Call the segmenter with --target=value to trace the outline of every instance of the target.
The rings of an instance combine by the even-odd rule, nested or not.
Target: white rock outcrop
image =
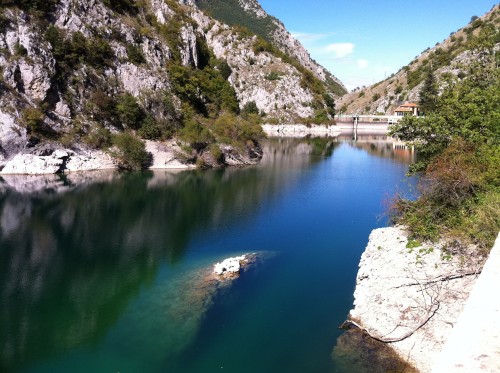
[[[218,276],[222,278],[230,278],[239,276],[241,268],[242,263],[247,262],[247,256],[245,255],[235,257],[231,257],[224,260],[215,264],[213,272]]]
[[[5,166],[0,172],[1,175],[16,174],[26,174],[30,175],[49,174],[77,171],[85,171],[111,169],[117,168],[116,163],[110,155],[100,150],[80,150],[78,153],[72,150],[66,149],[56,149],[48,155],[42,155],[19,153],[7,162]]]
[[[385,339],[404,339],[388,344],[403,361],[407,361],[421,372],[429,372],[460,314],[484,262],[484,258],[473,255],[466,249],[457,249],[449,245],[447,250],[443,244],[408,245],[407,233],[400,227],[392,227],[373,230],[366,249],[362,255],[356,282],[354,309],[350,311],[349,319],[357,323],[372,335]]]

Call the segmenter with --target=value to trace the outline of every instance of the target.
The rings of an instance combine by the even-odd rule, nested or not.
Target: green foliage
[[[409,89],[411,89],[418,85],[420,83],[422,74],[422,70],[419,68],[420,69],[413,70],[409,70],[407,73],[407,82]]]
[[[471,69],[470,75],[463,79],[451,83],[437,100],[434,112],[422,118],[406,117],[391,129],[391,134],[403,140],[412,142],[417,148],[419,160],[410,170],[423,172],[419,186],[420,198],[415,201],[398,199],[395,204],[395,220],[408,226],[414,237],[421,239],[436,239],[443,235],[458,237],[462,240],[477,244],[480,248],[487,249],[491,246],[500,228],[500,136],[500,71],[495,67],[494,55],[485,48],[483,56]]]
[[[244,106],[241,111],[241,115],[245,118],[252,114],[259,114],[259,110],[255,102],[256,101],[248,101]]]
[[[198,151],[203,149],[211,143],[215,141],[214,137],[209,130],[198,121],[191,119],[186,122],[184,126],[179,132],[179,138],[184,141],[190,144],[192,148]]]
[[[194,109],[196,113],[206,116],[210,114],[217,114],[222,111],[226,111],[238,113],[239,107],[235,92],[220,70],[213,66],[220,66],[215,60],[213,65],[212,62],[202,70],[192,68],[178,65],[171,65],[169,69],[169,75],[173,84],[174,91],[182,100],[187,102]]]
[[[15,55],[18,57],[23,57],[27,56],[28,53],[26,48],[21,44],[17,42],[14,48]]]
[[[372,97],[372,102],[375,102],[376,101],[381,97],[379,93],[375,93]]]
[[[228,79],[232,73],[232,70],[227,61],[220,59],[216,59],[214,58],[211,62],[211,66],[215,69],[220,73],[224,80],[228,80]]]
[[[146,61],[141,49],[137,46],[133,44],[128,44],[126,48],[128,58],[130,62],[137,65],[145,63]]]
[[[428,114],[434,111],[436,107],[438,95],[438,89],[436,80],[434,75],[432,71],[428,71],[424,84],[419,94],[419,103],[420,109],[424,114]]]
[[[258,54],[264,52],[275,53],[276,51],[272,44],[264,39],[258,37],[254,42],[253,46],[253,50],[255,54]]]
[[[151,140],[156,140],[161,138],[163,134],[162,132],[162,128],[161,124],[156,121],[150,114],[144,120],[141,125],[141,128],[137,132],[140,137],[144,139]],[[165,132],[165,137],[169,137],[166,130]]]
[[[233,145],[237,147],[242,148],[247,145],[251,144],[252,146],[258,143],[264,136],[262,128],[259,124],[250,123],[242,118],[238,117],[233,114],[223,114],[216,119],[210,126],[210,128],[215,137],[218,142]]]
[[[108,42],[101,37],[86,38],[81,32],[75,32],[68,37],[64,31],[55,26],[51,25],[46,29],[44,36],[51,45],[52,49],[52,53],[56,61],[56,66],[55,80],[58,84],[60,90],[64,92],[67,88],[67,79],[78,67],[82,63],[86,63],[96,68],[100,68],[112,66],[114,58],[114,54]]]
[[[112,142],[112,138],[111,134],[109,130],[103,126],[98,124],[94,124],[94,125],[90,127],[86,136],[82,139],[85,143],[95,149],[102,149],[111,146]]]
[[[40,109],[32,107],[27,107],[29,108],[24,109],[21,115],[20,121],[26,128],[29,134],[37,135],[43,133],[44,125],[44,119],[45,115]]]
[[[118,97],[116,105],[116,111],[118,115],[120,121],[123,127],[126,128],[136,129],[140,128],[145,115],[144,111],[138,103],[136,98],[129,93],[125,93]]]
[[[113,136],[113,145],[117,148],[111,153],[118,160],[120,168],[132,170],[139,170],[148,167],[151,161],[151,155],[146,151],[144,142],[137,138],[129,132],[125,132]]]
[[[279,72],[275,71],[271,71],[271,72],[265,75],[265,79],[270,81],[274,81],[280,79],[282,74]]]
[[[215,19],[231,26],[237,26],[241,29],[247,29],[254,34],[258,35],[263,39],[272,42],[272,35],[276,29],[276,25],[272,21],[276,19],[270,16],[262,18],[254,16],[252,12],[245,11],[238,0],[199,0],[197,3],[201,10],[206,12]]]
[[[117,103],[114,97],[107,94],[101,90],[95,90],[91,95],[88,101],[88,105],[87,109],[91,112],[92,116],[98,121],[105,123],[111,124],[118,127],[121,127],[121,123],[117,121],[118,114],[117,113]]]
[[[326,110],[322,109],[318,109],[317,111],[316,109],[313,119],[313,123],[318,124],[322,124],[328,122],[329,120],[328,114]]]
[[[406,245],[406,248],[410,248],[411,249],[416,248],[421,246],[421,243],[417,240],[413,239],[409,239]]]
[[[0,7],[9,6],[17,6],[22,9],[36,16],[45,16],[48,12],[52,11],[55,6],[60,0],[2,0],[0,3]]]
[[[222,164],[224,161],[224,154],[220,148],[220,146],[216,144],[211,144],[209,148],[210,153],[212,157],[213,157],[217,164]]]
[[[135,14],[137,13],[139,9],[134,0],[103,0],[103,3],[111,9],[117,12],[122,13],[128,13]]]

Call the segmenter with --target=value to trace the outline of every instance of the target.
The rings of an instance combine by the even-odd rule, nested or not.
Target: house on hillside
[[[417,104],[408,102],[401,105],[395,109],[395,115],[399,117],[405,116],[408,115],[418,116],[419,114],[419,107]]]

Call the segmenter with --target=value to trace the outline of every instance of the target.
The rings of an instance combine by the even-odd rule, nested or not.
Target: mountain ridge
[[[468,75],[468,68],[477,56],[473,51],[475,45],[480,41],[485,41],[493,44],[498,52],[500,45],[500,5],[496,4],[491,10],[480,17],[472,17],[470,23],[457,31],[452,33],[444,41],[426,49],[412,60],[408,65],[404,66],[397,72],[386,79],[367,87],[358,88],[340,98],[337,102],[337,110],[344,114],[371,114],[375,113],[388,114],[393,114],[395,108],[406,101],[419,102],[419,94],[424,82],[426,75],[430,72],[435,75],[438,84],[442,88],[448,79],[455,77],[462,79]]]

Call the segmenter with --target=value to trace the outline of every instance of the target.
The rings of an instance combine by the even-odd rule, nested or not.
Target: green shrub
[[[14,50],[15,56],[19,57],[23,57],[27,56],[28,52],[26,48],[21,44],[19,42],[15,44]]]
[[[224,154],[220,148],[221,147],[217,144],[211,144],[209,150],[212,157],[213,157],[217,164],[222,164],[224,161]]]
[[[198,151],[203,149],[211,143],[215,141],[214,137],[207,128],[205,128],[202,124],[195,120],[191,119],[186,122],[184,126],[179,132],[179,138],[184,141],[190,144],[192,148]]]
[[[255,102],[256,101],[248,101],[243,107],[241,111],[241,115],[246,119],[252,114],[259,114],[259,110]]]
[[[138,131],[139,136],[144,139],[152,140],[156,140],[160,138],[162,136],[162,132],[158,124],[152,116],[148,115],[144,120],[142,123],[141,127]]]
[[[146,61],[141,49],[141,48],[133,44],[128,44],[126,48],[128,58],[130,62],[137,65],[145,63]]]
[[[265,79],[271,81],[277,80],[280,79],[282,74],[278,72],[274,71],[271,71],[271,72],[265,75]]]
[[[151,154],[146,151],[144,142],[137,138],[129,132],[125,132],[113,136],[113,144],[116,149],[112,151],[112,155],[118,160],[120,168],[132,170],[138,170],[146,168],[151,164]]]
[[[32,107],[27,107],[29,108],[24,109],[22,113],[20,118],[21,122],[26,128],[29,134],[34,134],[34,135],[42,133],[44,128],[44,119],[45,115],[40,109]]]
[[[118,115],[117,112],[117,103],[114,97],[107,94],[101,90],[95,90],[91,95],[88,102],[88,108],[91,112],[96,120],[108,123],[121,128],[121,124],[117,120]]]
[[[232,114],[223,114],[216,119],[211,125],[210,127],[214,135],[217,142],[230,144],[240,148],[250,144],[255,144],[265,136],[260,125],[252,123]]]
[[[139,9],[134,0],[103,0],[103,3],[110,8],[115,11],[121,13],[128,13],[135,14],[137,13]]]
[[[145,116],[144,110],[140,106],[135,97],[128,93],[126,93],[119,96],[116,103],[116,111],[123,127],[126,128],[136,129],[140,128],[143,120]]]
[[[107,148],[112,145],[112,137],[110,131],[106,128],[101,125],[95,124],[90,127],[87,134],[82,140],[91,147],[95,149],[102,149]]]

